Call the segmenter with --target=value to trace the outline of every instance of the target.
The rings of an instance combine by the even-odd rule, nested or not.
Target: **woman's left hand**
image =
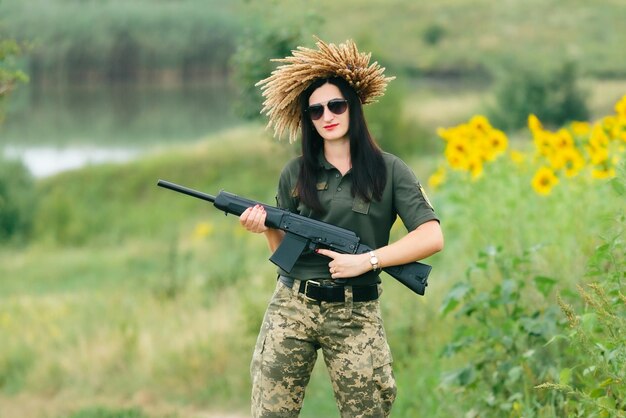
[[[332,259],[328,264],[332,279],[342,279],[355,277],[372,270],[372,266],[370,262],[370,258],[368,254],[344,254],[326,249],[317,249],[316,252]]]

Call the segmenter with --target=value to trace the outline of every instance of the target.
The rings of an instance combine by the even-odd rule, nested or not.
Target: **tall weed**
[[[567,344],[567,360],[556,379],[537,386],[537,388],[550,390],[564,394],[567,400],[565,411],[569,416],[586,417],[626,417],[626,411],[626,259],[626,243],[623,238],[626,227],[626,217],[623,207],[616,212],[612,228],[591,257],[587,274],[588,283],[577,285],[577,293],[564,294],[559,297],[558,302],[567,320],[567,328],[553,340],[563,339]],[[622,164],[621,176],[612,180],[616,194],[623,200],[626,195],[626,164]]]

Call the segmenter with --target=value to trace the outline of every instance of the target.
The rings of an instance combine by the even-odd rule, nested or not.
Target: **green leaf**
[[[452,357],[460,351],[468,347],[470,338],[465,338],[445,345],[441,351],[440,356],[443,357]]]
[[[516,281],[512,279],[506,279],[502,281],[502,286],[500,291],[503,304],[504,303],[510,303],[513,297],[518,295],[518,289]]]
[[[525,317],[518,320],[523,330],[530,335],[537,336],[545,335],[547,326],[542,317],[537,318],[533,318]]]
[[[607,386],[608,386],[613,383],[613,379],[612,378],[608,378],[600,384],[600,387],[603,388]]]
[[[535,350],[534,349],[530,349],[523,353],[522,357],[525,358],[530,358],[535,354]]]
[[[597,368],[595,365],[593,365],[584,369],[582,374],[586,377],[587,376],[595,372]]]
[[[542,276],[536,276],[533,280],[535,286],[540,293],[546,298],[558,281],[550,277]]]
[[[445,372],[442,376],[441,381],[442,386],[448,387],[453,386],[466,386],[472,383],[476,378],[476,373],[473,365],[470,365],[463,368],[454,370],[449,372]]]
[[[510,369],[507,374],[507,384],[511,385],[519,381],[523,374],[523,370],[521,366],[517,366]]]
[[[596,399],[601,397],[605,395],[606,391],[604,389],[600,388],[597,388],[592,391],[591,391],[589,395],[592,399]]]
[[[621,178],[613,178],[610,182],[610,184],[615,192],[619,195],[622,196],[626,195],[626,186]]]
[[[587,313],[582,315],[581,317],[581,321],[582,327],[586,332],[592,332],[595,327],[597,323],[597,316],[595,313],[591,312],[592,313]]]
[[[472,289],[472,288],[469,284],[460,282],[460,283],[455,284],[446,296],[439,310],[440,314],[444,316],[455,309],[460,303],[463,299]]]
[[[568,336],[561,334],[557,334],[550,338],[544,345],[544,347],[549,345],[556,341],[563,340],[569,340]]]
[[[597,404],[606,409],[611,410],[615,410],[616,404],[615,405],[615,400],[611,397],[606,396],[597,399]]]
[[[470,366],[463,368],[460,372],[458,376],[458,381],[461,386],[467,386],[474,382],[476,379],[476,372],[474,367],[470,365]]]
[[[572,374],[572,370],[569,368],[565,368],[560,371],[559,376],[559,384],[564,385],[569,385],[571,381]]]

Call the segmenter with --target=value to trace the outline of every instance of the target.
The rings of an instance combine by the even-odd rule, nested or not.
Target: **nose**
[[[324,121],[330,121],[335,117],[334,113],[333,113],[329,110],[328,105],[324,105],[324,110],[323,117]]]

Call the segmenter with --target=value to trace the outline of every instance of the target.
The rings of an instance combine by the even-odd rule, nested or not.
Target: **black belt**
[[[306,281],[301,281],[299,287],[298,291],[303,294],[306,298],[321,302],[345,302],[345,286],[332,286],[324,285],[312,280]],[[379,296],[377,283],[372,285],[356,286],[351,286],[353,298],[353,302],[362,302],[376,300]],[[293,287],[293,281],[288,278],[281,276],[281,281],[289,287]]]

